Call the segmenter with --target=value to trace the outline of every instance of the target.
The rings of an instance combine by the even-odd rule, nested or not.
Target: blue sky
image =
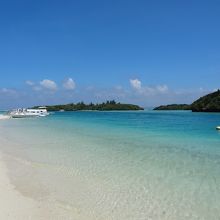
[[[160,104],[173,103],[189,103],[198,97],[220,87],[220,1],[216,0],[209,1],[197,0],[174,1],[152,0],[87,0],[73,1],[42,0],[32,1],[28,0],[4,1],[0,0],[0,109],[31,105],[75,102],[83,100],[87,102],[92,101],[96,102],[108,99],[114,99],[124,102],[136,103],[146,107]]]

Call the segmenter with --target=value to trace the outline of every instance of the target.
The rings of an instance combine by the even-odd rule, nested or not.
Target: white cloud
[[[57,86],[55,82],[51,80],[47,79],[45,79],[41,81],[40,84],[43,88],[45,88],[49,90],[53,90],[53,91],[57,89]]]
[[[26,79],[25,83],[30,86],[33,86],[35,83],[33,81],[27,80]]]
[[[136,90],[140,90],[142,88],[141,81],[137,79],[130,79],[130,84],[132,88]]]
[[[66,90],[74,90],[76,86],[76,85],[75,81],[71,78],[69,78],[65,80],[64,79],[63,86]]]
[[[164,94],[168,92],[169,90],[168,86],[166,85],[147,86],[142,86],[142,82],[138,79],[130,79],[130,84],[133,89],[140,95],[145,96],[147,96],[159,94]]]
[[[72,78],[68,78],[62,82],[58,82],[63,88],[56,92],[59,86],[54,81],[47,79],[40,81],[28,80],[24,82],[30,87],[22,89],[4,88],[0,88],[0,108],[25,106],[29,106],[58,103],[78,102],[82,100],[89,103],[90,101],[95,102],[100,102],[113,99],[123,103],[131,103],[138,104],[142,106],[155,106],[163,104],[180,103],[190,103],[200,97],[212,91],[212,89],[200,88],[182,89],[180,88],[173,90],[165,84],[151,85],[149,86],[137,78],[128,79],[129,88],[118,85],[119,86],[107,87],[98,87],[94,85],[79,88],[74,92],[65,92],[67,91],[74,90],[76,86],[75,82]]]

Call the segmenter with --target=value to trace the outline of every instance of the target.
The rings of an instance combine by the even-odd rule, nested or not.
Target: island
[[[191,104],[191,110],[194,112],[220,112],[220,90],[217,91],[212,93],[211,93],[200,98]]]
[[[137,105],[129,104],[125,104],[111,100],[112,101],[108,101],[98,104],[100,103],[94,104],[95,103],[85,104],[84,102],[80,102],[75,104],[73,103],[62,105],[56,105],[46,106],[47,110],[50,111],[81,111],[85,110],[96,111],[132,111],[143,110],[145,109]],[[35,108],[37,107],[36,105]]]
[[[206,95],[193,102],[192,104],[178,104],[164,105],[154,108],[154,110],[190,110],[193,112],[220,112],[220,90],[218,90],[214,92]]]
[[[162,105],[158,107],[154,108],[154,110],[191,110],[191,106],[187,104],[172,104],[168,105]]]

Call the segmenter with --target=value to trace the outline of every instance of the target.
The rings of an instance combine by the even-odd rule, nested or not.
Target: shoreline
[[[55,201],[39,200],[35,200],[34,198],[28,197],[24,195],[15,188],[17,187],[13,185],[8,174],[8,169],[7,164],[4,160],[5,154],[0,151],[0,204],[1,210],[0,215],[0,219],[9,220],[61,220],[65,219],[66,220],[70,220],[75,218],[71,212],[67,209],[58,205]]]
[[[11,183],[9,177],[7,173],[7,168],[5,163],[3,159],[3,155],[1,151],[0,154],[0,196],[1,194],[0,202],[1,210],[0,215],[0,219],[5,219],[9,220],[18,219],[39,219],[38,211],[40,214],[40,209],[37,203],[37,202],[30,198],[25,197],[15,189],[15,188]]]

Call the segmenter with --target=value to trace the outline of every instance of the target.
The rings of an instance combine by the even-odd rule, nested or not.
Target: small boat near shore
[[[16,109],[10,112],[9,113],[8,115],[12,118],[25,118],[40,117],[44,117],[50,114],[47,111],[46,107],[40,107],[36,109],[23,109],[25,108],[20,109]]]
[[[220,130],[220,126],[218,126],[217,125],[216,130]]]

